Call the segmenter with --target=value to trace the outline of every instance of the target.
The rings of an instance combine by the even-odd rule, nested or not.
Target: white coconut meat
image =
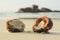
[[[35,26],[33,27],[37,30],[38,30],[42,28],[43,28],[44,22],[45,21],[41,21],[37,27]]]

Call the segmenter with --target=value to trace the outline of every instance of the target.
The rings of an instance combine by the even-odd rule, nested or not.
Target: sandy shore
[[[6,21],[9,19],[5,20],[7,19],[3,20],[5,19],[0,19],[0,40],[60,40],[60,20],[56,19],[52,19],[52,20],[54,24],[53,28],[51,29],[49,34],[39,33],[34,33],[32,30],[32,26],[34,22],[35,19],[22,19],[20,20],[24,22],[26,27],[25,28],[25,32],[17,33],[11,33],[6,30]],[[32,32],[27,32],[30,31]]]

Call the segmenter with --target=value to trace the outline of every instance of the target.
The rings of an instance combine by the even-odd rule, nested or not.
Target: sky
[[[35,4],[39,6],[39,8],[45,7],[50,9],[53,10],[60,10],[60,0],[0,0],[0,12],[15,12],[19,10],[20,8],[31,7],[32,7],[33,4]]]

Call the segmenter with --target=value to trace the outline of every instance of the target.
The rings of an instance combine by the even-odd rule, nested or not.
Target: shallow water
[[[8,19],[12,18],[10,19],[15,18],[36,18],[42,16],[47,16],[51,18],[60,19],[60,12],[43,12],[45,13],[42,12],[40,13],[0,13],[0,18],[4,19]]]

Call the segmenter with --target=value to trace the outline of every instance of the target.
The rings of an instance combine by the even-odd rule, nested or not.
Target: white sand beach
[[[20,33],[11,33],[7,31],[6,26],[6,22],[8,19],[5,20],[1,19],[0,20],[0,40],[60,40],[60,20],[58,19],[52,19],[54,25],[52,29],[48,32],[51,32],[49,34],[39,33],[34,33],[32,30],[32,26],[34,22],[35,19],[22,19],[20,20],[24,22],[26,27],[25,28],[25,32],[20,32],[22,33],[18,32]],[[29,31],[31,32],[28,32]]]

